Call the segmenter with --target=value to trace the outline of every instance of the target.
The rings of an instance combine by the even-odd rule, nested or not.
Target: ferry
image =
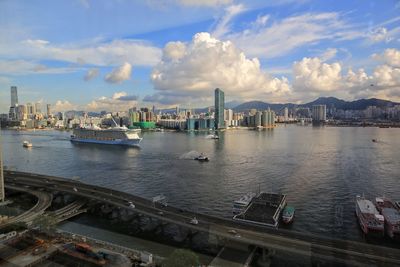
[[[397,239],[400,238],[400,211],[390,199],[383,197],[377,197],[375,200],[376,206],[379,212],[381,213],[385,220],[385,230],[389,237]]]
[[[32,143],[28,142],[29,141],[24,141],[23,143],[23,147],[29,148],[32,147]]]
[[[355,208],[359,223],[362,230],[365,234],[377,234],[383,237],[384,233],[384,216],[380,215],[375,205],[371,201],[364,198],[358,195],[356,198]]]
[[[282,213],[282,221],[287,224],[292,223],[294,218],[295,212],[295,208],[293,206],[289,206],[287,205],[284,209]]]
[[[134,146],[139,146],[142,139],[138,134],[140,131],[140,129],[133,129],[131,130],[124,126],[118,126],[105,129],[95,126],[89,127],[83,127],[74,129],[73,134],[71,137],[71,142],[80,143],[104,144],[111,145]]]
[[[251,201],[256,195],[256,193],[250,192],[241,197],[241,198],[233,202],[233,214],[238,214],[243,212],[247,208]]]

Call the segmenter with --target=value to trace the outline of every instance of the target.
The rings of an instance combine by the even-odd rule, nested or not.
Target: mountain
[[[269,108],[275,111],[282,111],[286,107],[290,108],[297,107],[305,107],[312,108],[313,105],[326,105],[327,108],[334,107],[337,109],[350,110],[365,110],[368,106],[387,107],[391,107],[395,105],[400,105],[400,103],[384,100],[374,98],[368,99],[363,99],[352,101],[347,101],[343,100],[333,97],[321,97],[309,103],[301,104],[295,104],[291,103],[281,104],[273,104],[260,101],[252,101],[243,103],[233,108],[234,112],[240,112],[247,111],[251,109],[264,110]]]

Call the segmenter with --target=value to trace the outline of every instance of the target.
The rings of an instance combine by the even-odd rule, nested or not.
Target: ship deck
[[[257,224],[259,225],[276,227],[278,224],[280,214],[286,203],[286,196],[282,194],[268,193],[262,193],[258,196],[254,197],[252,201],[246,210],[242,213],[234,216],[234,220],[236,220],[248,223]]]

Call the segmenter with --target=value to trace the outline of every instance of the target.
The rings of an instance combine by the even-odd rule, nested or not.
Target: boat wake
[[[199,152],[194,150],[183,154],[178,158],[181,159],[189,159],[193,160],[195,158],[200,156],[202,154]]]

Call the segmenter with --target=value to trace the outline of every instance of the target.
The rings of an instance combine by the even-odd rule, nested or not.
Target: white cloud
[[[23,58],[26,60],[58,60],[72,63],[89,64],[99,66],[120,65],[126,62],[135,65],[151,66],[159,62],[161,55],[160,49],[144,41],[128,39],[116,40],[106,43],[97,40],[84,44],[56,45],[44,40],[33,40],[29,39],[24,41],[8,43],[6,42],[0,43],[0,57],[7,58]]]
[[[76,110],[77,106],[77,105],[71,103],[67,100],[57,100],[54,106],[53,107],[54,111],[59,112],[63,112],[71,110]]]
[[[341,75],[341,67],[339,63],[335,63],[331,64],[323,63],[321,59],[317,58],[303,58],[302,60],[293,64],[293,84],[294,88],[298,91],[315,91],[313,92],[334,91],[341,87],[340,83],[342,78]]]
[[[127,111],[128,109],[133,107],[137,105],[137,96],[131,95],[129,95],[125,92],[115,92],[112,97],[107,97],[103,96],[92,101],[85,106],[86,110],[91,111],[98,111],[105,110],[114,112],[115,111]]]
[[[239,5],[233,5],[229,6],[225,9],[225,13],[224,15],[217,24],[212,34],[213,37],[219,38],[226,34],[230,32],[230,26],[229,24],[232,19],[239,14],[246,10],[244,6],[241,4],[237,4]]]
[[[54,68],[52,67],[48,67],[42,64],[40,64],[34,61],[20,60],[0,60],[0,73],[4,74],[13,75],[36,74],[57,74],[74,72],[79,70],[79,68],[67,67],[58,67]]]
[[[377,60],[382,61],[386,64],[387,64],[394,67],[400,67],[400,50],[399,50],[392,48],[388,48],[390,49],[386,49],[382,54],[374,54],[372,57]]]
[[[270,101],[275,101],[278,99],[285,99],[290,93],[290,87],[286,78],[279,79],[271,77],[260,68],[260,63],[257,58],[250,59],[246,57],[244,53],[237,49],[234,44],[228,41],[224,42],[211,37],[209,33],[202,32],[195,35],[191,43],[187,44],[182,49],[181,45],[177,46],[167,44],[169,54],[179,54],[179,57],[164,56],[163,61],[156,65],[153,71],[151,77],[155,90],[159,92],[152,96],[146,96],[143,101],[159,102],[165,104],[174,104],[193,101],[197,103],[211,100],[212,92],[216,87],[223,89],[230,98],[247,100],[254,99],[264,99]],[[174,47],[178,52],[171,51]],[[186,53],[180,53],[183,49]]]
[[[207,6],[211,7],[225,5],[229,4],[233,1],[231,0],[178,0],[178,3],[189,6]]]
[[[131,64],[126,62],[123,65],[112,70],[113,71],[105,76],[105,81],[109,82],[110,83],[120,83],[126,80],[129,80],[131,75],[132,69],[132,68]]]
[[[321,60],[324,62],[334,58],[337,54],[338,50],[335,48],[328,48],[321,56]]]
[[[307,45],[310,46],[324,40],[350,40],[365,37],[365,34],[360,29],[356,29],[349,23],[345,21],[339,13],[333,12],[325,13],[309,13],[288,17],[281,20],[272,20],[268,14],[259,17],[252,23],[250,27],[239,32],[230,33],[228,26],[230,24],[226,20],[222,19],[216,27],[216,31],[221,34],[215,35],[225,40],[231,40],[237,46],[245,51],[247,55],[262,58],[271,58],[285,55],[297,48]],[[232,18],[227,11],[225,17]]]
[[[92,68],[88,70],[85,75],[84,78],[85,81],[89,81],[93,79],[99,75],[99,70],[96,68]]]
[[[369,37],[370,38],[372,42],[380,42],[382,41],[389,42],[393,39],[389,37],[389,35],[388,30],[384,27],[379,27],[374,29],[370,32]]]
[[[308,95],[314,96],[317,95],[334,95],[346,98],[373,97],[388,99],[400,101],[400,67],[397,56],[400,57],[400,51],[395,49],[386,49],[381,55],[373,55],[374,58],[382,61],[386,64],[376,66],[371,75],[367,74],[364,69],[360,69],[356,72],[351,69],[348,70],[346,74],[342,74],[342,66],[338,61],[331,64],[324,63],[320,58],[304,58],[299,62],[293,63],[293,88],[294,94],[304,98]]]

